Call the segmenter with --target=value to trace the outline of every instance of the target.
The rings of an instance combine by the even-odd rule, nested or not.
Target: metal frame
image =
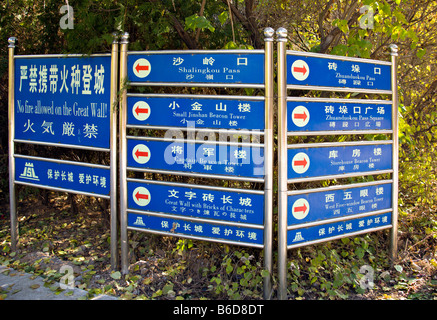
[[[264,30],[265,40],[265,50],[211,50],[177,51],[147,51],[147,54],[190,54],[194,53],[205,54],[264,54],[265,66],[264,85],[253,84],[197,83],[157,83],[141,82],[129,83],[130,86],[162,86],[185,87],[211,87],[234,88],[260,88],[265,90],[265,97],[227,96],[218,96],[218,98],[229,99],[240,99],[256,101],[265,101],[265,129],[253,132],[248,130],[226,130],[227,133],[243,135],[255,134],[257,136],[264,136],[264,143],[258,143],[211,141],[207,140],[203,141],[188,139],[179,140],[186,143],[191,143],[246,146],[264,148],[264,178],[253,178],[217,175],[213,175],[185,172],[177,172],[164,170],[131,168],[127,166],[127,139],[166,141],[177,142],[178,140],[159,138],[151,138],[127,136],[126,128],[151,129],[170,129],[167,127],[139,125],[127,125],[127,97],[171,97],[194,98],[206,98],[217,99],[217,96],[199,95],[136,94],[128,93],[125,86],[127,79],[127,56],[146,53],[135,51],[129,53],[127,49],[128,39],[128,33],[122,35],[120,54],[120,87],[121,91],[120,110],[120,175],[120,190],[121,240],[121,268],[123,273],[128,273],[128,239],[127,230],[135,230],[170,236],[176,235],[171,233],[141,229],[127,226],[127,212],[135,212],[141,214],[169,217],[194,221],[203,221],[212,224],[222,224],[246,226],[264,230],[264,245],[257,245],[217,239],[204,238],[188,235],[177,234],[177,237],[203,240],[207,241],[254,247],[264,249],[264,265],[269,274],[264,280],[264,297],[270,300],[272,293],[271,275],[272,271],[272,233],[273,191],[273,110],[274,87],[273,78],[273,39],[274,31],[271,27]],[[126,170],[145,172],[149,172],[218,179],[259,182],[264,183],[264,199],[265,203],[264,214],[264,226],[254,226],[249,224],[222,222],[216,220],[193,218],[189,218],[161,213],[150,213],[146,211],[131,210],[127,208],[127,181],[135,181],[126,177]],[[170,127],[175,130],[186,130],[189,136],[191,130],[220,133],[223,129]],[[198,188],[216,190],[230,190],[227,188],[200,186],[192,186]],[[242,189],[241,192],[252,193],[247,190]],[[181,185],[175,182],[170,185]],[[182,184],[187,188],[191,185]],[[144,181],[151,183],[149,179]],[[165,182],[153,182],[165,184]]]
[[[18,241],[18,231],[16,193],[15,184],[30,186],[44,189],[96,197],[110,200],[111,228],[111,267],[116,270],[118,266],[117,241],[117,154],[116,128],[117,110],[115,104],[117,100],[117,81],[118,45],[117,34],[113,34],[114,39],[112,45],[112,53],[87,55],[76,54],[22,55],[14,55],[16,37],[9,38],[9,86],[8,99],[9,161],[9,180],[10,202],[11,236],[11,246],[13,251],[17,251]],[[15,64],[15,59],[34,58],[73,58],[75,57],[111,57],[110,108],[110,144],[109,148],[92,147],[66,144],[15,139],[15,103],[14,98],[15,90],[14,86]],[[110,169],[110,180],[111,186],[109,195],[94,194],[70,189],[40,185],[18,181],[15,181],[15,158],[22,158],[39,160],[50,162],[78,165],[95,168]],[[33,144],[40,145],[97,151],[110,152],[110,166],[64,160],[15,154],[15,143]]]
[[[287,30],[283,28],[276,30],[278,45],[278,156],[279,160],[278,179],[278,274],[279,281],[278,294],[279,299],[283,300],[287,299],[287,250],[290,249],[358,235],[390,228],[390,247],[389,252],[392,263],[397,257],[398,203],[398,117],[397,68],[397,55],[398,50],[396,45],[391,45],[391,62],[336,56],[286,50]],[[326,102],[371,103],[392,105],[392,130],[387,130],[308,131],[298,132],[287,132],[287,101],[318,102]],[[335,175],[320,176],[308,178],[287,179],[288,166],[287,155],[287,149],[308,148],[316,148],[338,146],[350,146],[377,145],[380,144],[392,144],[392,169],[369,172],[352,173]],[[287,85],[287,54],[313,57],[371,63],[391,66],[391,90],[358,89],[352,88],[334,88],[321,86]],[[288,204],[288,196],[349,188],[354,188],[383,184],[392,184],[392,208],[368,212],[296,225],[288,226],[287,216]],[[351,233],[287,246],[287,231],[334,222],[347,221],[353,219],[392,212],[392,224]],[[294,144],[288,144],[287,137],[292,136],[354,135],[359,134],[391,134],[392,138],[387,140]],[[366,93],[391,95],[391,100],[374,100],[310,98],[306,97],[287,97],[287,89],[309,90],[340,92]],[[331,187],[288,191],[288,183],[296,183],[327,180],[352,177],[375,175],[392,174],[392,179],[345,185],[338,185]]]

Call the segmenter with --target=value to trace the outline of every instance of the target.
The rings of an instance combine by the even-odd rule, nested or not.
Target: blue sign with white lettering
[[[15,58],[15,139],[51,143],[109,148],[110,140],[110,96],[111,58],[107,56],[93,56],[80,58],[76,57],[54,58]]]
[[[258,194],[245,193],[228,191],[222,191],[194,188],[174,186],[163,184],[130,182],[130,180],[127,185],[128,193],[128,208],[133,209],[151,212],[161,212],[174,215],[178,215],[217,220],[263,225],[264,217],[264,195]]]
[[[15,157],[15,163],[16,167],[15,180],[17,182],[29,183],[34,185],[59,188],[67,190],[74,190],[78,192],[91,193],[97,195],[109,195],[110,191],[110,168],[104,168],[92,167],[79,163],[75,164],[40,160],[29,158]]]
[[[182,52],[178,53],[140,54],[129,54],[127,63],[128,67],[128,78],[130,82],[174,83],[208,83],[239,84],[264,84],[264,53],[233,53],[231,51],[220,53],[197,53]]]
[[[391,90],[391,65],[376,62],[343,60],[341,57],[325,56],[306,56],[287,54],[287,84],[291,85],[316,86],[339,88],[349,88],[354,89],[358,88],[362,89],[381,90]]]
[[[392,127],[391,114],[391,104],[359,103],[344,103],[322,102],[308,102],[288,101],[287,106],[288,122],[287,120],[288,131],[298,132],[311,131],[334,131],[357,130],[390,130]]]
[[[292,225],[335,218],[352,215],[387,209],[391,209],[392,191],[392,183],[386,183],[384,184],[367,186],[363,187],[353,187],[329,191],[319,192],[309,192],[305,194],[295,195],[288,197],[288,225]]]
[[[208,128],[238,129],[257,130],[264,130],[265,125],[264,120],[264,101],[256,100],[224,99],[206,99],[170,97],[140,97],[134,96],[127,99],[128,111],[128,124],[135,125],[163,126],[168,127],[185,127]]]
[[[179,219],[172,217],[166,217],[129,213],[128,214],[128,227],[167,233],[170,235],[187,235],[202,238],[206,240],[211,239],[217,239],[230,241],[247,245],[262,245],[264,241],[263,238],[263,229],[257,229],[246,227],[240,227],[209,223],[192,221]]]
[[[325,239],[329,242],[329,238],[340,236],[347,237],[348,234],[359,232],[371,231],[371,229],[383,227],[391,227],[391,213],[386,213],[377,215],[358,218],[350,220],[331,223],[299,229],[288,230],[287,235],[287,244],[290,246],[299,246],[307,242]]]
[[[288,149],[288,158],[289,164],[288,175],[288,179],[307,177],[313,177],[353,173],[369,172],[383,170],[387,170],[392,168],[392,144],[376,144],[374,145],[366,145],[335,147],[307,148]]]
[[[232,175],[248,177],[264,177],[264,149],[259,147],[247,147],[223,145],[218,145],[205,141],[205,143],[191,143],[164,141],[127,139],[127,159],[128,167],[166,170],[171,171],[180,171],[224,175]]]

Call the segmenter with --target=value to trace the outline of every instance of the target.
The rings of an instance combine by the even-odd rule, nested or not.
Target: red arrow
[[[301,67],[294,67],[293,70],[295,72],[302,73],[304,76],[305,74],[307,71],[307,70],[304,65]]]
[[[143,109],[138,106],[137,107],[135,110],[136,114],[139,115],[141,113],[145,113],[147,114],[149,110],[146,108],[147,109]]]
[[[307,119],[307,115],[304,111],[302,114],[294,114],[294,119],[300,119],[304,121]]]
[[[147,71],[149,70],[149,66],[145,65],[144,66],[140,66],[140,64],[137,64],[137,66],[135,68],[137,72],[143,71]]]
[[[140,199],[147,200],[148,200],[148,195],[146,194],[140,194],[138,191],[135,196],[138,202]]]
[[[137,158],[142,157],[147,157],[149,156],[148,152],[140,151],[138,148],[135,153],[135,155]]]
[[[297,166],[303,166],[305,168],[307,164],[307,162],[305,158],[302,160],[298,160],[294,161],[294,164],[292,165]]]
[[[294,212],[301,212],[305,213],[307,210],[308,209],[306,205],[305,204],[304,202],[303,206],[297,207],[294,208]]]

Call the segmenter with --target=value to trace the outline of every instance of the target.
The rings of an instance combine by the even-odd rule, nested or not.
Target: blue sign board
[[[128,191],[128,208],[132,209],[186,216],[201,218],[245,223],[263,225],[264,217],[264,195],[238,192],[210,190],[206,189],[173,186],[165,184],[144,183],[132,182],[128,181],[127,187]]]
[[[33,141],[105,148],[109,148],[110,134],[110,96],[111,58],[107,56],[94,56],[81,58],[74,57],[56,58],[15,58],[15,139]]]
[[[288,122],[287,120],[288,131],[296,131],[300,132],[309,131],[334,131],[357,130],[390,130],[392,127],[391,115],[392,113],[390,104],[360,103],[344,103],[322,102],[308,102],[288,101],[287,106]]]
[[[347,237],[348,234],[359,232],[370,232],[370,229],[379,228],[384,226],[389,227],[391,226],[391,212],[387,213],[363,217],[350,220],[331,223],[299,229],[288,230],[287,235],[287,244],[290,246],[298,246],[310,241],[315,241],[323,239],[327,239],[327,241],[332,237],[342,236]]]
[[[328,56],[306,56],[287,54],[287,84],[292,85],[302,85],[341,88],[381,90],[391,90],[391,65],[371,62],[344,60],[340,57]]]
[[[387,170],[392,168],[392,144],[376,144],[374,145],[365,145],[334,147],[308,148],[288,149],[288,158],[289,164],[288,175],[288,179],[307,177],[313,177],[351,173],[369,172],[383,170]]]
[[[219,145],[207,142],[203,143],[192,143],[142,140],[132,139],[127,139],[127,161],[128,167],[137,168],[159,169],[162,170],[192,172],[210,174],[243,176],[246,177],[264,177],[264,152],[263,148],[257,147],[247,147],[223,145]]]
[[[367,186],[363,187],[353,187],[331,191],[315,192],[290,196],[288,198],[288,225],[292,225],[358,214],[387,209],[391,209],[392,189],[392,183],[386,183],[384,184]]]
[[[34,185],[59,188],[67,190],[74,190],[78,192],[90,193],[98,195],[109,195],[110,191],[110,169],[91,167],[80,163],[76,164],[39,160],[31,158],[27,158],[15,157],[15,163],[16,167],[15,174],[15,182],[21,182],[30,183]]]
[[[170,97],[148,97],[128,97],[127,101],[128,115],[128,124],[135,125],[143,125],[173,127],[219,128],[228,129],[233,129],[264,130],[265,125],[264,120],[264,101],[257,100],[223,99],[206,99]]]
[[[233,83],[248,84],[264,84],[264,53],[234,53],[230,52],[216,53],[199,53],[180,52],[176,53],[142,54],[129,54],[127,63],[128,67],[128,78],[130,82],[174,83],[218,83],[229,84]]]
[[[128,227],[131,227],[177,235],[185,235],[198,237],[206,240],[211,239],[217,239],[230,241],[247,245],[263,245],[263,230],[246,227],[240,227],[209,223],[192,221],[179,219],[172,217],[167,217],[128,213]]]

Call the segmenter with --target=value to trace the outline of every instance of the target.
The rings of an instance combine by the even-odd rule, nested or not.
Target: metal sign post
[[[120,130],[121,237],[122,271],[128,273],[128,230],[132,230],[264,249],[264,268],[271,274],[272,266],[273,128],[273,29],[269,28],[265,30],[266,42],[265,50],[230,50],[127,52],[127,34],[122,38],[120,75],[122,88]],[[168,94],[130,94],[124,87],[128,78],[130,86],[214,87],[229,88],[257,88],[266,90],[264,97],[252,96],[220,96]],[[127,178],[127,171],[161,174],[165,177],[172,175],[264,183],[264,191],[162,181]],[[164,138],[126,135],[129,128],[167,130]],[[264,279],[264,294],[266,298],[271,298],[271,280],[269,276]],[[259,144],[260,136],[264,136],[264,142]],[[241,141],[234,137],[241,136]]]
[[[399,176],[399,112],[398,80],[397,82],[398,50],[397,45],[393,44],[389,46],[391,53],[391,61],[392,65],[391,69],[392,87],[392,124],[393,132],[392,136],[393,144],[393,153],[392,157],[393,167],[393,181],[392,204],[393,211],[392,214],[392,227],[390,231],[390,256],[392,264],[393,264],[397,257],[398,245],[398,200],[399,188],[398,184]]]
[[[287,190],[288,192],[287,175],[288,158],[287,151],[287,134],[278,134],[278,278],[279,282],[278,293],[279,300],[284,300],[287,296],[286,292],[287,260]],[[277,39],[277,52],[278,60],[277,64],[278,84],[278,133],[283,133],[287,131],[287,107],[286,103],[287,95],[286,82],[287,84],[286,61],[287,30],[284,28],[280,28],[276,31]]]
[[[77,55],[14,55],[15,38],[9,38],[9,169],[11,229],[12,248],[16,251],[18,238],[15,185],[19,184],[52,190],[111,199],[111,265],[115,269],[117,264],[116,195],[116,155],[116,109],[113,105],[117,99],[117,61],[118,43],[115,38],[112,45],[112,53],[87,56]],[[105,166],[98,164],[15,154],[15,143],[31,144],[106,152],[110,152],[110,164]]]
[[[278,245],[279,299],[287,299],[287,250],[304,246],[391,228],[390,255],[392,260],[396,257],[397,231],[398,165],[398,125],[396,64],[397,48],[392,46],[392,61],[390,62],[290,51],[286,51],[287,31],[282,28],[277,30],[278,42],[278,114],[279,200]],[[392,100],[339,99],[296,97],[287,97],[287,89],[365,93],[391,95]],[[373,141],[326,142],[289,144],[286,138],[296,136],[357,135],[356,134],[382,134],[391,135],[392,139]],[[316,188],[288,191],[288,184],[380,175],[392,175],[391,179],[339,185],[323,188]]]
[[[15,173],[15,164],[14,155],[15,145],[14,141],[15,137],[15,117],[14,106],[15,100],[14,95],[15,91],[14,86],[14,76],[15,72],[14,57],[14,53],[16,38],[12,37],[8,39],[9,44],[8,48],[9,54],[9,66],[8,89],[9,87],[8,96],[8,118],[9,138],[8,142],[9,152],[9,183],[10,205],[11,234],[11,246],[13,251],[17,251],[18,238],[19,234],[18,229],[18,223],[16,211],[16,190],[14,181]]]

